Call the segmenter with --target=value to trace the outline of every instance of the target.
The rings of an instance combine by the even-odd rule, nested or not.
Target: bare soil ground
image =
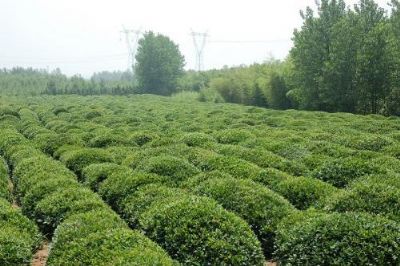
[[[31,263],[31,266],[45,266],[47,261],[49,248],[49,243],[46,241],[44,241],[41,247],[37,251],[35,254]]]

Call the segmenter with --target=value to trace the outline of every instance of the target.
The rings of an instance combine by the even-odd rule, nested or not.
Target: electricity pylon
[[[196,67],[197,71],[201,71],[204,67],[204,50],[209,34],[206,32],[201,33],[199,32],[195,32],[192,30],[191,29],[191,33],[196,52]]]
[[[139,39],[142,33],[141,29],[136,30],[130,29],[128,29],[123,26],[121,31],[122,32],[120,33],[125,35],[125,39],[129,55],[128,58],[128,69],[132,69],[134,75],[135,69],[136,58],[135,60],[138,44]]]

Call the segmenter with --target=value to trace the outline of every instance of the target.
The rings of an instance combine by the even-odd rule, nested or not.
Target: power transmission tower
[[[128,29],[123,26],[121,31],[122,32],[120,33],[125,35],[125,39],[129,55],[128,58],[128,69],[132,69],[134,75],[135,69],[135,58],[139,39],[142,33],[141,29],[136,30],[130,29]]]
[[[199,32],[195,32],[192,30],[191,29],[191,33],[193,40],[196,52],[196,68],[199,72],[200,71],[203,69],[204,65],[204,50],[209,34],[206,32],[201,33]]]

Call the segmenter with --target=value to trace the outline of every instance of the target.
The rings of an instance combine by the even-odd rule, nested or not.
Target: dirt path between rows
[[[31,266],[45,266],[47,261],[49,248],[49,244],[48,241],[44,241],[40,249],[38,249],[33,258],[32,263],[31,261]]]

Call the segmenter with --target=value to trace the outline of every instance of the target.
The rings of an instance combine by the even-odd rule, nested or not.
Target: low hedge
[[[228,144],[237,144],[243,142],[244,142],[249,139],[256,138],[253,134],[246,130],[238,129],[225,129],[227,130],[222,130],[214,132],[213,135],[219,143]]]
[[[56,230],[54,236],[47,263],[49,265],[111,265],[172,265],[172,261],[164,250],[137,232],[129,230],[126,224],[114,213],[108,210],[99,210],[73,215],[66,219]]]
[[[146,160],[139,164],[136,170],[159,175],[169,177],[172,183],[178,184],[184,181],[193,176],[194,176],[201,172],[194,166],[185,160],[183,159],[167,155],[162,155],[160,156],[152,157]]]
[[[10,205],[6,200],[0,199],[0,265],[29,265],[34,251],[39,245],[41,237],[35,224]]]
[[[306,177],[290,177],[275,184],[270,188],[283,196],[287,199],[298,209],[303,210],[315,205],[324,199],[337,192],[339,190],[328,183],[322,181],[317,179]]]
[[[153,174],[135,172],[135,173],[126,172],[125,174],[119,173],[113,174],[108,177],[104,182],[100,184],[99,189],[99,193],[104,200],[115,209],[119,209],[120,202],[134,192],[140,187],[148,184],[157,183],[155,184],[168,183],[165,177],[160,176]]]
[[[99,134],[95,136],[91,139],[89,140],[88,145],[89,147],[98,148],[103,148],[112,146],[116,146],[120,145],[129,144],[129,143],[124,137],[124,136],[113,133],[109,132],[111,133],[107,133]]]
[[[235,213],[244,219],[251,227],[261,241],[266,256],[270,258],[273,251],[273,245],[275,232],[277,224],[286,216],[295,211],[295,209],[286,199],[265,187],[250,180],[240,180],[232,178],[212,178],[204,181],[191,190],[198,195],[206,196],[214,199],[226,209]]]
[[[101,163],[99,164],[92,164],[84,168],[82,174],[82,178],[85,185],[89,186],[92,190],[97,191],[100,183],[107,179],[111,174],[118,175],[125,175],[133,172],[130,168],[113,163]]]
[[[54,230],[64,219],[73,214],[85,212],[93,210],[101,210],[107,208],[103,201],[95,194],[91,191],[87,189],[79,187],[79,188],[70,187],[63,190],[56,191],[50,194],[42,200],[38,202],[34,210],[34,215],[39,226],[45,234],[52,234]]]
[[[181,141],[186,144],[190,147],[207,147],[216,142],[216,140],[211,136],[207,134],[199,132],[195,132],[193,133],[188,133],[184,135],[181,137]]]
[[[307,170],[305,166],[293,161],[288,160],[267,150],[259,149],[252,149],[237,145],[220,145],[215,147],[215,151],[223,155],[228,156],[232,156],[249,161],[261,167],[266,168],[275,168],[293,175],[301,175],[307,172]]]
[[[160,138],[158,134],[152,132],[144,131],[137,131],[128,137],[130,138],[128,138],[130,142],[135,144],[139,146],[143,146],[144,145]]]
[[[278,227],[276,241],[277,250],[275,255],[277,260],[284,265],[399,265],[400,261],[400,251],[399,247],[400,235],[400,226],[396,223],[387,219],[366,214],[348,212],[343,214],[335,213],[328,214],[324,213],[303,213],[288,217]]]
[[[119,207],[120,207],[122,215],[129,225],[133,228],[140,228],[139,217],[150,208],[152,204],[161,201],[166,201],[166,199],[172,199],[186,194],[186,192],[182,190],[174,188],[170,188],[159,184],[151,184],[140,187],[136,192],[126,196],[121,202]]]
[[[69,151],[61,155],[60,160],[65,163],[66,166],[73,171],[80,177],[83,169],[91,164],[98,163],[113,162],[112,156],[107,152],[105,150],[92,148],[83,148],[75,150]]]
[[[83,146],[83,141],[79,138],[71,134],[61,133],[63,134],[50,133],[48,134],[42,134],[38,135],[35,139],[35,142],[38,148],[45,153],[51,155],[53,155],[61,146],[66,145],[74,145]]]
[[[8,168],[4,160],[0,157],[0,198],[7,199],[5,200],[10,201],[12,200],[12,196],[10,191],[9,184]]]
[[[37,179],[37,183],[33,184],[24,194],[25,195],[20,195],[19,200],[21,203],[21,207],[24,214],[34,219],[34,211],[37,203],[45,198],[49,195],[55,192],[63,190],[67,188],[72,188],[79,189],[79,184],[73,179],[67,178],[60,176],[54,176],[47,179]]]
[[[265,261],[260,244],[256,237],[247,224],[240,218],[224,209],[214,201],[208,198],[193,196],[186,196],[172,200],[161,201],[152,204],[151,208],[141,215],[139,221],[142,229],[146,234],[150,238],[161,245],[170,255],[174,259],[186,264],[206,265],[264,265]]]
[[[381,215],[400,222],[400,186],[394,186],[383,179],[379,181],[377,180],[364,179],[353,183],[345,190],[341,191],[326,199],[324,206],[324,209],[329,211],[346,212],[350,211],[363,212],[367,212],[373,214]]]
[[[320,179],[333,185],[337,187],[341,188],[345,187],[348,183],[357,178],[365,175],[372,174],[378,170],[370,165],[368,161],[360,158],[341,158],[332,160],[325,163],[318,168],[314,170],[313,175],[316,178]]]

